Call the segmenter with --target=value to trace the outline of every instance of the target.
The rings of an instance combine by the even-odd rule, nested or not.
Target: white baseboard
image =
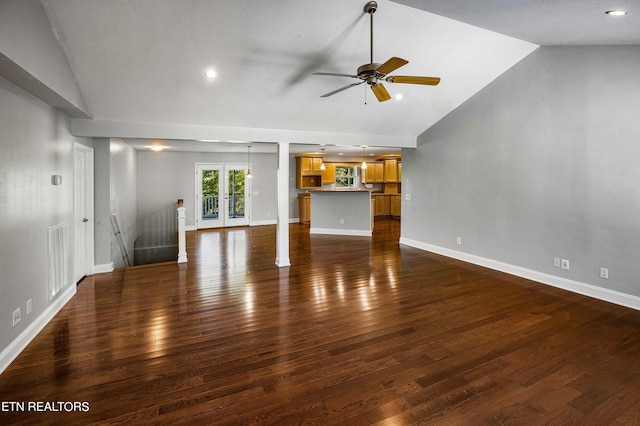
[[[362,230],[340,229],[316,228],[310,228],[310,234],[323,234],[332,235],[355,236],[363,236],[372,237],[372,230]]]
[[[0,374],[4,371],[38,334],[53,318],[76,293],[77,286],[71,283],[49,306],[45,311],[41,314],[21,333],[0,353]]]
[[[405,238],[400,238],[400,244],[402,244],[485,267],[559,288],[637,310],[640,310],[640,297],[560,277],[501,262],[486,258],[450,249],[421,242]]]
[[[113,262],[111,262],[107,264],[94,265],[93,272],[94,274],[111,272],[114,270],[114,266]]]
[[[298,218],[289,218],[289,223],[300,223],[300,219]]]
[[[271,225],[275,225],[277,224],[277,220],[275,219],[273,219],[271,220],[251,221],[249,226],[258,226]]]
[[[185,232],[190,231],[196,231],[197,229],[198,228],[194,225],[190,226],[185,226]]]

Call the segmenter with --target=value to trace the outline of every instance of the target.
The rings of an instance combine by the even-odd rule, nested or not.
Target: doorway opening
[[[250,180],[248,176],[248,165],[242,165],[196,164],[196,228],[200,229],[250,225],[250,205],[249,201],[250,187]]]

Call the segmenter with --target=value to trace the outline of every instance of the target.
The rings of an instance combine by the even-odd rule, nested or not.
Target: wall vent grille
[[[65,222],[48,228],[48,286],[49,300],[51,300],[68,284],[68,224]]]

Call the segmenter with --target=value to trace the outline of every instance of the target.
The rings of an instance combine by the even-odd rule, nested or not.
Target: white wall
[[[48,301],[47,242],[47,228],[65,222],[69,224],[69,240],[70,254],[67,264],[67,290],[75,291],[72,272],[73,262],[73,143],[77,142],[91,146],[91,140],[70,136],[68,117],[38,100],[5,80],[0,78],[0,281],[0,371],[6,367],[5,361],[11,358],[11,346],[44,316],[52,316],[58,307],[52,308],[62,295],[52,301]],[[12,312],[20,306],[22,319],[16,327],[12,327]],[[51,185],[51,175],[62,175],[62,184],[58,186]],[[26,315],[26,299],[33,299],[33,311]]]
[[[601,46],[597,47],[547,47],[539,49],[419,137],[418,149],[403,149],[403,192],[412,196],[403,202],[402,237],[404,241],[460,253],[522,272],[533,271],[536,278],[587,293],[592,290],[617,297],[616,292],[640,297],[638,250],[640,231],[640,122],[638,118],[640,98],[640,46]],[[554,267],[554,256],[570,260],[570,271]],[[600,267],[609,268],[609,279],[599,278]],[[640,306],[631,296],[626,302]],[[456,245],[456,237],[462,237],[462,245]]]
[[[196,163],[227,164],[247,164],[247,154],[239,153],[221,153],[161,152],[139,151],[138,156],[138,217],[141,223],[148,217],[171,208],[175,210],[177,199],[183,199],[187,210],[186,227],[195,227],[195,209]],[[270,222],[275,223],[277,216],[277,163],[278,159],[276,154],[251,154],[251,170],[253,177],[250,181],[251,189],[251,206],[250,219],[252,224],[257,224]]]

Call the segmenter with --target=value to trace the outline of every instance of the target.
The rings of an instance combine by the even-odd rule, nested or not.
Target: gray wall
[[[1,0],[0,5],[0,58],[5,57],[0,63],[0,72],[7,73],[6,78],[14,81],[27,90],[31,90],[51,105],[56,105],[64,111],[79,113],[79,117],[88,117],[89,109],[76,82],[66,57],[53,31],[40,1],[36,0]]]
[[[247,154],[239,153],[220,153],[162,152],[140,151],[138,155],[138,217],[141,231],[152,232],[145,224],[150,220],[163,212],[173,209],[174,217],[177,200],[183,198],[186,209],[186,227],[195,227],[195,211],[196,163],[227,164],[247,164]],[[277,165],[278,159],[276,154],[251,154],[251,170],[253,177],[251,181],[251,210],[250,215],[251,223],[266,222],[270,221],[274,223],[277,217]],[[141,234],[140,238],[147,238]]]
[[[137,152],[129,145],[120,139],[112,138],[110,142],[110,211],[117,215],[128,253],[131,262],[133,262],[134,242],[138,236],[137,225],[138,214],[137,209]],[[121,248],[112,232],[111,243],[111,257],[114,262],[114,267],[126,267]]]
[[[91,146],[91,140],[75,138],[70,135],[68,118],[0,77],[0,295],[0,352],[4,349],[40,315],[50,306],[47,290],[47,228],[65,222],[69,224],[69,237],[70,257],[67,265],[69,285],[73,279],[72,269],[73,245],[73,142],[79,142]],[[11,312],[21,307],[21,322],[13,329],[11,321]],[[54,186],[50,183],[53,174],[62,175],[62,185]],[[26,299],[33,299],[33,312],[26,315]]]
[[[133,262],[134,243],[138,235],[137,224],[137,152],[129,145],[120,139],[114,138],[94,138],[94,174],[95,182],[94,186],[95,228],[95,264],[105,267],[113,261],[113,267],[124,267],[125,263],[120,247],[115,237],[111,222],[111,213],[115,213],[118,217],[131,262]]]
[[[110,155],[110,140],[107,138],[94,138],[94,215],[95,219],[94,226],[94,263],[102,268],[111,267],[112,260],[111,255],[111,237],[112,233],[110,221],[111,208],[110,205],[110,182],[111,178]]]
[[[609,289],[640,296],[638,245],[640,234],[640,88],[640,47],[599,46],[595,47],[544,47],[537,50],[419,137],[417,149],[403,151],[403,192],[411,195],[411,200],[403,202],[402,237]],[[572,268],[568,271],[553,267],[554,256],[569,259]],[[600,266],[609,268],[610,279],[599,278]],[[458,236],[462,238],[462,246],[455,245]]]

